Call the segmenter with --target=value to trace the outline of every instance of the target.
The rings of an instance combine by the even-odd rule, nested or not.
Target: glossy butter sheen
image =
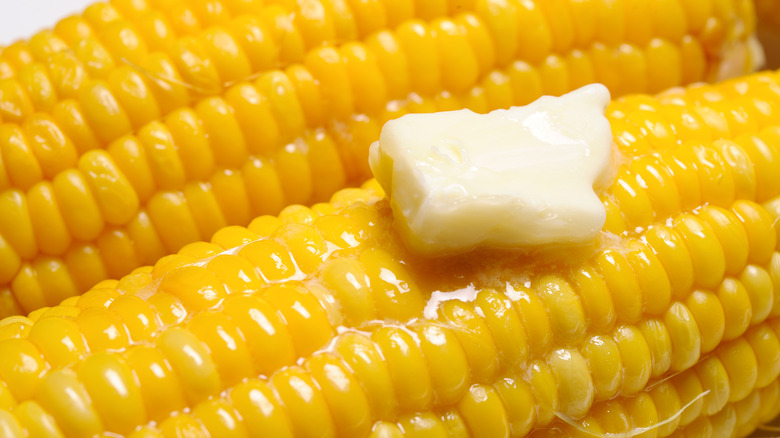
[[[406,115],[385,125],[378,142],[371,145],[370,165],[377,179],[388,194],[398,226],[408,244],[424,253],[455,253],[478,247],[521,247],[583,243],[594,240],[605,223],[606,212],[593,187],[607,184],[611,169],[613,140],[609,122],[604,113],[611,96],[604,85],[592,84],[560,97],[545,96],[527,106],[494,111],[484,115],[465,110],[426,114]]]

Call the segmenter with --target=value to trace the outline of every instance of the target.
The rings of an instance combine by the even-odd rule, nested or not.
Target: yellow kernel
[[[254,361],[254,367],[262,373],[269,374],[282,366],[291,364],[295,358],[294,345],[289,331],[285,326],[276,309],[258,297],[249,295],[245,296],[236,295],[227,299],[223,306],[223,310],[237,326],[246,341]]]
[[[104,427],[110,431],[120,433],[129,433],[139,424],[146,423],[146,414],[141,395],[130,369],[115,356],[105,353],[92,354],[77,370],[79,379],[85,388],[104,423]]]
[[[328,407],[328,403],[322,392],[316,385],[309,373],[296,366],[282,369],[271,377],[271,382],[280,400],[284,405],[292,423],[296,436],[315,436],[319,434],[326,436],[335,436],[335,425]]]
[[[271,388],[260,380],[250,380],[234,387],[229,394],[230,400],[234,408],[242,417],[244,425],[251,436],[257,436],[261,434],[282,438],[293,438],[292,425],[285,410]]]
[[[127,365],[132,371],[138,383],[148,419],[155,421],[159,421],[165,418],[172,412],[179,410],[185,406],[184,395],[179,378],[171,367],[171,363],[166,359],[161,350],[150,346],[137,346],[128,350],[124,355]]]
[[[104,427],[98,414],[94,409],[84,385],[78,380],[75,373],[70,370],[58,370],[48,374],[43,380],[36,394],[36,400],[55,420],[62,431],[66,436],[95,435],[102,431]]]
[[[170,363],[172,368],[181,380],[185,396],[190,403],[197,403],[211,396],[218,394],[222,386],[220,378],[211,356],[206,348],[192,332],[176,327],[166,330],[157,340],[157,346],[162,352]]]

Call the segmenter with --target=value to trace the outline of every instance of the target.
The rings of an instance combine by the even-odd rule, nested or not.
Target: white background
[[[5,46],[19,39],[27,39],[39,30],[50,28],[60,19],[81,11],[97,0],[0,0],[0,46]]]

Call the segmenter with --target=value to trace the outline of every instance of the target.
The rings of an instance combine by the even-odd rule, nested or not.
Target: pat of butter
[[[371,146],[369,160],[373,173],[388,195],[397,225],[403,237],[412,248],[423,253],[434,254],[463,252],[478,247],[516,248],[585,243],[594,240],[605,223],[606,215],[604,206],[594,191],[594,185],[604,184],[611,174],[612,132],[604,113],[611,97],[604,85],[592,84],[560,97],[543,97],[527,106],[494,111],[484,115],[465,110],[426,114],[405,115],[384,125],[379,141]]]

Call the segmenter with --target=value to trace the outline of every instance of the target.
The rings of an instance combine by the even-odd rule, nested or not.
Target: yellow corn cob
[[[754,28],[754,11],[749,0],[705,1],[592,1],[343,1],[164,1],[153,7],[142,0],[119,0],[95,5],[24,42],[15,43],[0,53],[0,226],[0,315],[28,312],[82,292],[105,278],[117,278],[197,240],[206,239],[225,225],[247,225],[253,216],[278,213],[284,205],[325,201],[336,189],[367,180],[366,147],[377,138],[382,122],[405,113],[469,107],[479,112],[529,102],[542,94],[559,94],[595,80],[607,84],[615,95],[645,91],[655,92],[675,85],[713,79],[752,68],[752,59],[742,57],[739,63],[724,58],[736,48],[749,46]]]
[[[529,255],[487,251],[444,259],[427,259],[408,252],[392,231],[391,210],[376,182],[338,192],[330,203],[286,207],[279,216],[260,216],[247,227],[224,227],[208,242],[188,244],[178,252],[118,280],[104,280],[82,296],[68,298],[60,305],[0,320],[0,431],[11,437],[45,432],[52,436],[92,436],[106,432],[137,437],[169,436],[372,437],[403,436],[588,436],[585,430],[613,434],[647,431],[649,436],[701,436],[702,431],[717,429],[721,436],[742,436],[777,413],[780,366],[780,301],[774,293],[780,282],[777,220],[780,208],[780,73],[766,73],[717,85],[674,90],[656,98],[636,96],[615,100],[607,110],[621,159],[613,184],[600,195],[608,213],[603,238],[591,246],[562,252],[553,249]]]

